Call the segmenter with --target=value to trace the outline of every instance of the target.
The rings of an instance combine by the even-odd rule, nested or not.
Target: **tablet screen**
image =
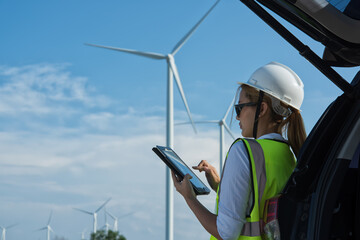
[[[181,177],[186,176],[184,175],[188,174],[193,177],[190,180],[197,194],[208,194],[210,191],[204,184],[191,170],[177,155],[172,149],[164,147],[158,146],[157,145],[156,149],[160,150],[161,153],[165,155],[166,160],[162,158],[165,162],[168,161],[174,166],[176,170],[180,172],[182,175]]]
[[[184,175],[188,174],[192,176],[192,179],[189,180],[197,187],[202,187],[203,184],[193,172],[178,158],[173,151],[172,151],[165,149],[164,153],[165,153],[167,157],[171,159],[172,163],[177,166],[177,167]]]

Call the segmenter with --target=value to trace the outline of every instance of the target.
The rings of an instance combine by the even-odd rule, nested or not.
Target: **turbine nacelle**
[[[174,56],[170,53],[166,55],[167,62],[168,60],[170,63],[170,61],[174,62]]]

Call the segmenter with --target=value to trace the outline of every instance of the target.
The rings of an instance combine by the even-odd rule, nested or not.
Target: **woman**
[[[246,83],[240,83],[238,104],[235,105],[236,115],[244,138],[236,140],[230,148],[227,155],[221,181],[214,167],[204,160],[193,169],[205,172],[206,177],[212,189],[217,192],[217,209],[216,214],[211,213],[198,201],[189,181],[190,176],[186,175],[182,181],[172,174],[176,190],[183,196],[188,205],[204,228],[212,235],[211,239],[261,239],[263,219],[264,204],[266,200],[275,196],[281,191],[295,166],[295,157],[298,153],[306,137],[303,121],[299,110],[303,100],[303,84],[299,77],[288,67],[278,63],[272,62],[256,70]],[[286,135],[287,141],[282,135]]]

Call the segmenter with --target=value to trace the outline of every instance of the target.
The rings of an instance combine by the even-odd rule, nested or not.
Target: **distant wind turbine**
[[[119,217],[116,217],[107,211],[106,210],[106,214],[107,214],[114,220],[113,231],[116,232],[118,231],[118,219],[120,219],[127,216],[134,214],[136,212],[131,212],[126,214]]]
[[[84,210],[76,208],[72,208],[78,211],[82,212],[86,214],[92,215],[93,217],[93,233],[96,233],[97,229],[97,213],[112,199],[110,198],[104,202],[100,207],[93,212],[91,212]]]
[[[54,232],[50,225],[51,220],[52,216],[52,210],[51,212],[46,226],[39,229],[37,231],[47,230],[47,240],[50,240],[50,232]]]
[[[224,130],[226,130],[231,137],[235,140],[235,138],[226,122],[226,118],[227,118],[229,114],[231,109],[233,108],[235,100],[235,98],[234,97],[230,104],[222,119],[218,120],[199,121],[195,121],[196,124],[207,124],[209,123],[214,124],[214,123],[218,125],[220,130],[219,139],[219,148],[220,146],[219,153],[220,158],[219,163],[219,165],[220,175],[222,172],[224,156],[224,144],[225,146],[224,139]],[[175,125],[189,124],[189,122],[184,122],[186,123],[178,123]]]
[[[173,102],[173,76],[174,76],[181,96],[186,109],[188,115],[193,127],[194,131],[196,132],[194,121],[192,119],[191,115],[185,96],[182,86],[177,68],[175,63],[174,56],[181,48],[191,36],[199,26],[221,0],[217,0],[213,5],[206,13],[184,37],[178,42],[170,53],[168,55],[150,52],[145,52],[136,50],[107,46],[91,44],[86,43],[86,45],[108,49],[123,52],[148,58],[158,60],[166,59],[168,72],[167,79],[167,106],[166,129],[166,146],[172,148],[173,148],[174,129]],[[173,240],[173,186],[171,180],[171,172],[169,168],[166,168],[166,236],[166,240]]]
[[[105,221],[105,225],[100,229],[104,229],[105,228],[106,235],[108,233],[110,224],[108,223],[107,218],[107,214],[106,207],[104,207],[104,213]]]
[[[81,233],[80,231],[81,235],[81,240],[85,240],[86,227]]]
[[[11,225],[10,225],[6,227],[0,226],[0,228],[2,229],[2,233],[1,236],[2,234],[1,240],[6,240],[6,230],[7,230],[16,226],[17,225],[19,224],[13,224]]]

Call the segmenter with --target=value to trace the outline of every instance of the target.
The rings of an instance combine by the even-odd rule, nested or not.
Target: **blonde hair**
[[[266,93],[263,98],[263,102],[267,103],[271,112],[271,120],[276,124],[278,132],[283,133],[284,137],[288,139],[289,144],[294,152],[295,156],[298,156],[300,149],[304,142],[306,138],[306,133],[303,120],[299,110],[295,109],[292,107],[288,106],[281,102],[282,106],[291,109],[291,115],[285,118],[274,111],[272,107],[272,100]],[[245,96],[252,102],[257,102],[259,97],[259,91],[252,87],[243,84],[240,88],[245,92]]]

